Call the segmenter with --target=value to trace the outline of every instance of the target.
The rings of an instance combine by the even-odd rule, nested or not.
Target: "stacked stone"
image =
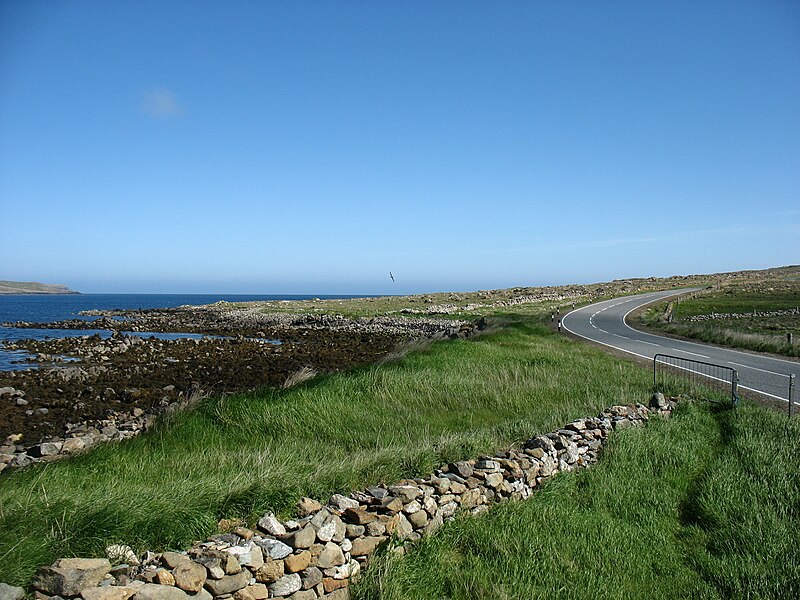
[[[752,318],[771,318],[785,316],[792,316],[800,314],[800,308],[769,311],[753,311],[745,313],[715,313],[695,315],[689,317],[685,320],[692,322],[699,322],[713,320],[743,319]]]
[[[461,511],[479,515],[495,503],[529,498],[535,486],[559,472],[585,467],[597,461],[603,442],[612,430],[644,424],[652,414],[670,415],[676,402],[656,393],[649,409],[641,404],[609,407],[597,417],[575,420],[555,432],[534,436],[517,449],[447,465],[427,477],[404,480],[392,485],[375,485],[347,496],[335,494],[326,505],[305,497],[297,505],[298,518],[283,522],[270,513],[262,517],[254,530],[232,522],[221,523],[219,528],[229,530],[198,543],[186,552],[147,553],[140,559],[126,545],[107,548],[108,559],[62,559],[40,570],[33,584],[36,600],[63,600],[79,597],[83,600],[263,600],[270,598],[343,600],[349,597],[348,586],[368,564],[369,558],[381,545],[402,555],[409,544],[434,531]]]
[[[134,408],[132,412],[116,412],[109,415],[107,419],[75,424],[69,427],[63,437],[51,437],[40,443],[30,446],[19,443],[22,438],[22,434],[15,434],[7,437],[0,446],[0,472],[9,467],[24,467],[39,462],[47,462],[80,452],[100,443],[124,440],[135,436],[146,430],[154,420],[154,416],[145,414],[141,408]]]

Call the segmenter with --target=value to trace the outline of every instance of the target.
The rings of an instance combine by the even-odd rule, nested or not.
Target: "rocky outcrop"
[[[428,476],[372,486],[346,496],[335,493],[325,505],[305,497],[298,502],[298,518],[284,521],[271,514],[264,515],[252,529],[232,521],[220,522],[221,532],[183,552],[145,553],[138,558],[129,547],[117,545],[106,550],[114,565],[104,559],[62,559],[40,570],[33,583],[38,600],[54,600],[80,597],[84,600],[224,600],[265,600],[269,598],[344,600],[349,597],[348,588],[379,550],[404,554],[412,543],[434,532],[458,513],[480,514],[496,503],[528,498],[542,482],[560,472],[584,468],[596,462],[605,440],[616,429],[644,424],[652,415],[670,416],[676,401],[655,394],[648,408],[640,404],[610,407],[595,417],[575,420],[556,431],[533,437],[515,449],[448,464]]]
[[[41,362],[55,363],[64,362],[66,354],[73,362],[65,366],[0,373],[0,441],[0,470],[55,459],[106,441],[122,440],[144,431],[158,415],[185,407],[206,394],[205,390],[223,383],[229,393],[249,391],[268,386],[288,386],[304,368],[309,372],[329,372],[386,359],[411,339],[419,340],[466,339],[485,326],[485,320],[469,323],[447,321],[419,320],[419,329],[407,328],[406,334],[424,334],[423,338],[359,334],[337,336],[334,323],[339,321],[320,317],[311,320],[321,328],[307,335],[302,342],[275,343],[274,339],[216,338],[164,340],[116,333],[105,340],[98,335],[42,340],[26,340],[8,344],[5,348],[27,350]],[[417,320],[394,318],[373,326],[402,328],[397,323]]]

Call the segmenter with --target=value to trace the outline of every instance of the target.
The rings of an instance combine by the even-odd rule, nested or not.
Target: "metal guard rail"
[[[730,384],[731,404],[734,408],[737,406],[739,400],[738,391],[738,384],[739,378],[737,370],[733,368],[721,365],[659,353],[654,356],[653,361],[654,390],[658,388],[658,363],[668,367],[680,370],[687,371],[692,374],[729,384]],[[730,377],[724,379],[702,371],[690,368],[684,365],[695,365],[716,370],[720,374],[725,373],[729,373]],[[659,358],[668,359],[659,361]]]

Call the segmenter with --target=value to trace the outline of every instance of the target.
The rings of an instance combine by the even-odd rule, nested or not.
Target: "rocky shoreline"
[[[404,554],[414,542],[434,532],[459,514],[481,514],[494,504],[529,498],[537,486],[558,473],[587,467],[597,462],[610,432],[626,427],[643,425],[653,416],[670,417],[678,401],[655,393],[648,408],[640,404],[611,406],[596,417],[577,419],[556,431],[533,437],[519,446],[496,454],[448,464],[428,476],[400,481],[392,485],[374,485],[346,496],[335,493],[325,505],[311,498],[301,498],[296,507],[297,518],[283,521],[268,513],[249,528],[245,522],[224,520],[219,523],[220,532],[182,552],[136,552],[128,546],[119,544],[106,548],[107,558],[65,558],[39,569],[32,583],[36,600],[130,600],[265,600],[269,598],[347,600],[350,587],[378,550]],[[0,583],[0,600],[21,600],[26,590]]]
[[[375,362],[388,356],[406,344],[422,340],[467,338],[484,325],[452,320],[391,317],[356,319],[324,315],[267,314],[245,310],[228,311],[225,306],[212,306],[123,311],[105,311],[92,320],[74,320],[51,323],[23,323],[3,324],[21,328],[111,330],[111,337],[104,338],[97,334],[40,340],[27,339],[5,344],[5,349],[23,351],[32,357],[30,369],[0,372],[0,441],[0,469],[54,459],[103,441],[123,439],[144,430],[156,415],[179,408],[207,395],[224,395],[283,385],[297,372],[331,373]],[[207,334],[214,337],[167,339],[122,333],[141,332]]]

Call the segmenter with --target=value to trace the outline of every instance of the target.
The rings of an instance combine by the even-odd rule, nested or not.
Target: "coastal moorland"
[[[654,305],[633,318],[637,326],[659,334],[697,340],[711,344],[796,357],[800,356],[800,275],[768,278],[762,280],[743,280],[695,293],[692,297]]]
[[[0,580],[26,586],[37,568],[63,556],[102,556],[108,545],[124,543],[139,551],[179,550],[217,531],[221,518],[252,524],[267,511],[291,517],[299,497],[325,498],[376,483],[415,477],[448,463],[498,451],[614,404],[646,402],[652,393],[650,370],[554,332],[553,314],[596,299],[654,289],[700,286],[718,289],[751,281],[796,281],[797,267],[666,279],[623,280],[602,284],[336,301],[212,305],[126,315],[97,315],[97,319],[134,318],[134,327],[195,330],[238,322],[242,340],[253,334],[299,341],[342,328],[372,327],[398,334],[383,351],[284,388],[281,383],[224,396],[209,390],[174,410],[156,411],[148,432],[124,442],[105,444],[67,458],[4,471],[0,478]],[[510,503],[476,518],[457,518],[399,560],[393,552],[378,557],[351,592],[354,598],[498,598],[620,596],[678,597],[791,596],[800,581],[800,551],[790,540],[800,524],[800,479],[790,450],[800,443],[798,422],[747,401],[735,411],[704,399],[701,393],[681,403],[673,419],[615,433],[596,468],[558,476],[526,502]],[[136,371],[94,350],[89,355],[77,353],[81,370],[100,365],[123,374]],[[399,332],[401,322],[418,323]],[[11,385],[25,382],[18,373]]]
[[[70,290],[67,286],[54,284],[46,284],[35,282],[0,281],[0,294],[76,294],[80,292]]]

